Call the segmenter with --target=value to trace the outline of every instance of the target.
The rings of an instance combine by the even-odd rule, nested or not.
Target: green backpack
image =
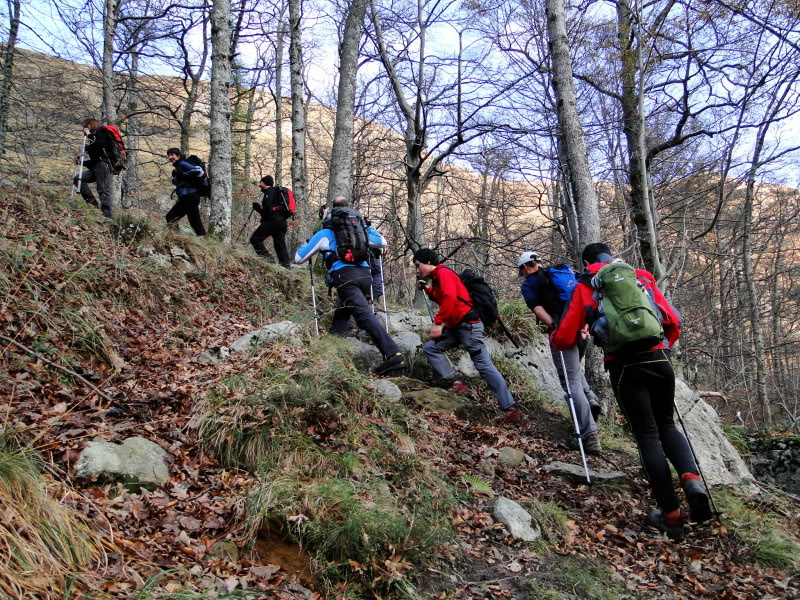
[[[658,310],[642,283],[638,281],[635,269],[621,260],[617,260],[601,268],[591,279],[591,285],[596,290],[595,297],[598,301],[599,317],[592,325],[591,331],[596,343],[609,353],[617,353],[621,351],[640,351],[645,350],[659,343],[663,337],[663,331]]]

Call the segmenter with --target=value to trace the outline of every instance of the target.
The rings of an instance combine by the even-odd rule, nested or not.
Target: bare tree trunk
[[[201,24],[202,38],[202,53],[200,63],[195,73],[189,61],[189,55],[185,37],[181,37],[178,41],[183,50],[184,63],[183,68],[185,79],[191,80],[187,93],[180,122],[181,135],[180,140],[180,148],[183,153],[188,154],[190,150],[189,144],[191,131],[191,119],[194,113],[200,87],[200,83],[205,72],[207,63],[209,46],[207,29],[208,23],[208,15],[203,8],[204,16]]]
[[[9,10],[9,32],[8,39],[5,46],[5,52],[2,71],[2,82],[0,85],[0,155],[5,152],[10,103],[11,80],[13,73],[13,65],[16,42],[19,28],[21,7],[20,0],[8,0]]]
[[[291,167],[292,185],[300,215],[300,229],[297,233],[300,239],[310,230],[311,214],[307,196],[307,181],[305,147],[306,117],[303,90],[304,92],[301,26],[301,0],[289,0],[290,52],[290,79],[292,106],[292,160]]]
[[[255,84],[250,90],[248,96],[248,102],[245,120],[244,142],[243,175],[245,180],[249,182],[251,167],[252,137],[252,131],[255,109],[255,102],[257,87]]]
[[[126,208],[130,207],[134,199],[138,198],[138,116],[137,112],[139,107],[138,86],[139,47],[137,43],[131,55],[131,60],[127,92],[128,98],[127,137],[128,157],[126,163],[126,169],[123,176],[121,203]]]
[[[570,55],[567,40],[566,23],[563,0],[546,0],[546,11],[553,69],[553,85],[557,100],[557,109],[560,133],[569,169],[570,186],[578,217],[579,235],[579,247],[594,242],[600,241],[600,224],[598,203],[592,180],[583,130],[577,110]]]
[[[331,206],[334,198],[340,195],[351,198],[353,193],[352,171],[353,151],[353,131],[355,96],[361,35],[366,8],[369,0],[352,0],[347,13],[342,42],[340,48],[340,63],[336,115],[331,161],[330,175],[326,205]]]
[[[115,82],[113,66],[114,43],[116,32],[119,3],[115,0],[106,0],[103,24],[103,32],[102,83],[102,95],[101,118],[104,124],[117,125],[117,114],[115,96]],[[112,208],[119,205],[121,183],[118,177],[113,177],[110,189],[111,202]]]
[[[275,169],[274,179],[277,186],[281,186],[283,163],[283,135],[282,131],[283,123],[283,107],[282,84],[284,41],[286,29],[286,24],[281,20],[278,28],[277,37],[275,67]]]
[[[211,16],[212,28],[211,32],[212,52],[210,135],[211,150],[209,162],[209,177],[212,184],[211,191],[211,213],[209,219],[209,232],[226,241],[230,241],[230,233],[232,206],[232,180],[231,113],[229,92],[232,76],[231,51],[230,0],[214,0]]]

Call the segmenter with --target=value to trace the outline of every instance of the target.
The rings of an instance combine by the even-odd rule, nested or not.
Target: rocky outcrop
[[[78,478],[120,481],[130,488],[144,487],[148,489],[153,489],[169,481],[170,475],[165,460],[167,454],[161,447],[149,440],[139,437],[132,437],[125,440],[122,445],[102,440],[96,440],[88,443],[81,453],[74,469]]]
[[[215,346],[199,355],[197,359],[202,362],[217,364],[229,359],[232,353],[243,353],[264,346],[277,340],[282,340],[293,345],[302,345],[303,328],[295,322],[286,320],[268,325],[248,333],[240,337],[229,346]]]
[[[780,488],[792,494],[800,496],[800,435],[782,435],[777,437],[771,436],[761,436],[749,439],[749,443],[752,453],[750,459],[751,467],[758,480]]]

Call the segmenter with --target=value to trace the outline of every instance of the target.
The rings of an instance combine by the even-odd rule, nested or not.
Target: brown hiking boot
[[[501,416],[495,419],[495,422],[500,423],[504,423],[524,421],[525,417],[524,413],[515,405],[514,405],[503,413]]]

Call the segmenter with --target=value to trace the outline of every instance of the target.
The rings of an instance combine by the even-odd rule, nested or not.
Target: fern
[[[494,494],[493,489],[487,481],[474,474],[468,473],[463,475],[463,481],[471,487],[476,493],[483,493],[493,497]]]

